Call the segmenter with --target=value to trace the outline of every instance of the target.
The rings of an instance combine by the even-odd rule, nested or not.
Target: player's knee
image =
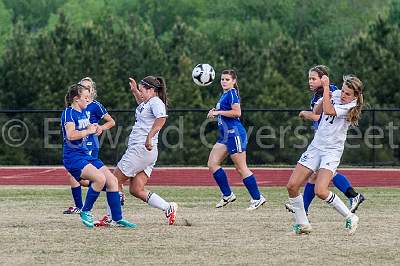
[[[94,182],[98,184],[103,187],[104,187],[104,186],[106,183],[106,178],[104,174],[100,172],[96,175],[96,177]]]
[[[219,164],[211,160],[209,160],[207,164],[208,167],[211,172],[214,172],[220,168],[220,166],[218,165]]]
[[[129,190],[130,194],[135,197],[138,197],[140,194],[140,189],[134,187],[130,187]]]
[[[110,191],[118,191],[118,180],[117,182],[116,178],[111,178],[107,180],[107,189]]]
[[[324,200],[326,199],[329,194],[329,192],[326,188],[316,187],[315,187],[314,191],[316,196],[321,199]]]
[[[252,174],[250,170],[246,167],[242,167],[240,168],[236,168],[236,170],[240,176],[244,178],[250,176]]]
[[[298,192],[299,188],[297,184],[293,182],[292,183],[290,179],[286,186],[287,190],[289,194],[289,195],[294,194],[296,194]]]

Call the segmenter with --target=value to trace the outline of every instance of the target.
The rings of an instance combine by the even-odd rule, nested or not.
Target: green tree
[[[5,7],[4,3],[0,0],[0,63],[1,65],[2,58],[4,51],[6,43],[6,42],[10,36],[10,34],[12,30],[13,25],[11,19],[11,15],[9,11]]]
[[[370,26],[367,32],[359,35],[349,43],[341,54],[340,59],[343,73],[353,73],[358,75],[365,82],[366,96],[366,101],[375,106],[397,107],[400,100],[400,93],[396,85],[400,83],[400,78],[398,74],[400,67],[400,55],[399,51],[400,43],[399,16],[396,21],[393,14],[398,14],[400,6],[396,0],[392,6],[389,18],[378,18],[376,22]]]
[[[11,11],[13,23],[17,23],[21,19],[24,23],[25,27],[30,31],[37,31],[46,26],[48,22],[48,20],[52,13],[55,13],[60,6],[64,4],[65,0],[22,0],[18,1],[8,0],[3,0],[5,7]]]

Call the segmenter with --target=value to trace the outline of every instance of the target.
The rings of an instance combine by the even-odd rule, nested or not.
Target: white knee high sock
[[[350,210],[348,208],[343,202],[335,193],[331,192],[330,192],[328,197],[324,200],[330,205],[334,207],[342,216],[347,217],[351,214]]]
[[[164,211],[168,209],[170,206],[171,205],[162,198],[155,193],[151,192],[149,192],[147,199],[147,203],[151,206],[159,209]]]
[[[295,198],[289,198],[289,203],[294,207],[295,213],[293,214],[295,219],[295,223],[298,224],[309,224],[308,217],[307,219],[306,213],[304,208],[304,204],[302,195],[301,194]]]

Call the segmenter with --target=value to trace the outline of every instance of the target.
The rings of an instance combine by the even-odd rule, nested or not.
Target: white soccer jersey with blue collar
[[[320,122],[318,129],[315,134],[313,140],[310,145],[311,145],[320,150],[333,153],[342,153],[344,149],[344,144],[347,136],[347,132],[350,125],[350,121],[347,121],[347,117],[349,110],[357,105],[357,100],[353,100],[352,102],[346,104],[342,104],[340,99],[341,95],[341,90],[337,90],[332,93],[331,101],[333,105],[336,112],[336,116],[330,116],[323,113]],[[323,98],[320,98],[316,104],[321,103]]]
[[[153,97],[146,102],[140,103],[136,110],[136,115],[135,113],[136,120],[133,126],[129,138],[128,146],[129,145],[145,144],[147,136],[149,133],[154,123],[157,118],[165,117],[169,116],[166,113],[166,107],[164,103],[160,98],[156,96],[157,97]],[[158,144],[158,132],[152,139],[154,145]]]

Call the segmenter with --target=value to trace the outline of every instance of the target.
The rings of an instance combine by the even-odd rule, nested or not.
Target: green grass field
[[[400,216],[399,211],[400,189],[378,188],[361,188],[367,199],[361,206],[357,213],[360,218],[359,228],[355,235],[348,236],[344,228],[344,220],[336,211],[317,199],[313,203],[310,217],[314,230],[312,234],[307,236],[295,236],[287,234],[291,231],[292,217],[283,207],[288,197],[285,188],[261,188],[268,202],[256,212],[246,212],[249,196],[243,187],[233,189],[239,199],[231,205],[222,209],[215,209],[214,205],[219,199],[219,191],[214,187],[151,187],[151,190],[170,200],[179,203],[177,225],[168,226],[163,213],[128,195],[125,210],[126,218],[137,223],[139,227],[133,230],[118,228],[85,228],[81,223],[78,215],[63,215],[62,211],[71,204],[70,192],[66,186],[0,186],[0,241],[0,265],[67,264],[79,264],[172,265],[333,265],[400,265]],[[97,202],[93,212],[97,219],[105,213],[105,198],[103,194]]]

